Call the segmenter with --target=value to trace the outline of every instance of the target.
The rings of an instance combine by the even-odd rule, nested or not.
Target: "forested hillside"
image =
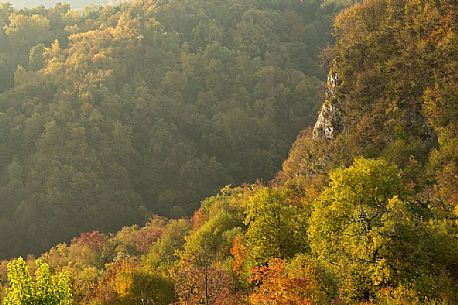
[[[151,304],[198,305],[458,305],[458,132],[458,3],[454,0],[363,0],[342,10],[333,21],[335,44],[326,45],[320,56],[329,71],[316,124],[301,131],[275,179],[266,184],[261,181],[226,187],[204,200],[191,218],[169,219],[153,215],[144,226],[126,226],[115,234],[107,234],[96,231],[82,233],[68,244],[62,243],[51,248],[36,260],[32,257],[0,263],[1,296],[3,305],[47,304],[116,305]],[[109,94],[106,88],[118,88],[116,69],[108,73],[100,66],[99,83],[95,82],[96,74],[78,74],[79,69],[89,69],[94,64],[68,69],[67,59],[75,62],[92,54],[90,40],[85,39],[86,51],[72,57],[72,46],[66,51],[56,46],[45,52],[46,63],[39,73],[22,71],[15,78],[45,79],[46,88],[54,88],[57,74],[61,80],[79,75],[79,84],[92,80],[98,97]],[[32,92],[39,93],[45,85],[37,81],[35,87],[19,86],[16,80],[14,90],[7,90],[3,104],[20,96],[32,99]],[[277,97],[278,87],[265,85],[260,92]],[[175,99],[186,99],[186,95],[177,95],[195,87],[191,86],[160,93],[176,92]],[[265,62],[270,55],[255,48],[245,52],[256,52],[258,61]],[[122,84],[128,84],[137,78],[135,71],[146,65],[139,64]],[[336,2],[329,2],[317,11],[328,10],[337,11]],[[66,151],[62,148],[39,157],[60,156]],[[199,48],[190,44],[180,51],[181,56]],[[183,70],[168,81],[183,81],[184,66],[180,64]],[[244,125],[245,131],[256,129],[256,120]],[[221,89],[228,94],[235,90],[224,91],[234,80],[229,77]],[[283,106],[295,101],[294,94],[282,100]],[[75,96],[67,103],[75,107],[82,98]],[[289,92],[287,85],[293,79],[291,75],[280,87]],[[305,98],[296,106],[309,109]],[[63,128],[54,127],[53,133],[65,132]],[[306,1],[297,1],[296,5],[311,5]],[[56,116],[54,126],[65,119]],[[233,107],[228,107],[221,115],[232,112]],[[67,109],[63,102],[54,108]],[[80,160],[76,153],[68,160]],[[287,3],[271,1],[273,6]],[[326,13],[315,20],[330,17]],[[112,59],[116,66],[124,62]],[[221,142],[225,150],[230,142]],[[90,144],[78,148],[89,150]],[[294,122],[292,113],[287,121]],[[101,100],[116,104],[116,100]],[[272,49],[283,45],[277,42]],[[263,45],[258,40],[253,46]],[[234,35],[242,33],[239,27]]]
[[[4,257],[42,252],[54,244],[70,239],[82,232],[96,230],[113,233],[124,225],[144,222],[151,213],[174,217],[191,214],[203,199],[225,185],[271,179],[279,169],[297,132],[313,122],[321,101],[324,73],[319,60],[321,50],[333,44],[334,39],[331,34],[333,17],[343,4],[334,3],[322,4],[320,0],[302,1],[225,1],[177,0],[173,1],[134,1],[119,5],[74,11],[64,3],[48,9],[42,8],[15,10],[7,3],[0,7],[0,190],[0,230],[4,236],[0,241],[0,255]]]
[[[52,7],[59,3],[66,3],[70,4],[74,8],[82,8],[93,5],[98,5],[113,4],[118,1],[102,0],[69,0],[65,1],[51,0],[10,0],[8,1],[1,1],[3,2],[7,2],[11,3],[14,7],[19,9],[26,8],[31,8],[39,6],[37,5],[42,5],[46,7]]]

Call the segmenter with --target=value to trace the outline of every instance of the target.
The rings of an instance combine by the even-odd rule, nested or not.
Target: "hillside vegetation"
[[[113,233],[124,225],[144,222],[151,213],[174,217],[192,214],[201,200],[225,185],[271,179],[279,169],[297,133],[306,126],[312,124],[321,100],[322,84],[325,74],[319,64],[320,50],[332,44],[331,21],[340,5],[323,5],[318,1],[209,1],[188,0],[184,1],[133,1],[126,4],[74,11],[63,3],[49,9],[41,7],[19,11],[6,4],[0,7],[0,170],[0,230],[5,238],[0,239],[0,257],[42,252],[54,244],[68,240],[82,232],[96,230]]]
[[[298,305],[452,305],[458,303],[458,196],[458,133],[458,4],[453,0],[434,1],[365,0],[341,11],[334,20],[336,44],[321,53],[330,70],[320,117],[321,123],[315,129],[305,128],[296,139],[282,168],[268,186],[261,182],[224,187],[215,195],[204,200],[191,218],[171,219],[153,216],[145,226],[125,227],[116,234],[83,233],[69,244],[60,244],[48,250],[35,262],[31,256],[26,264],[22,258],[1,266],[4,304],[27,304],[9,302],[24,292],[15,283],[26,283],[36,303],[46,298],[63,305],[71,298],[75,304],[139,304]],[[40,284],[41,278],[62,280],[45,294],[36,293],[48,282]],[[27,277],[36,270],[51,270],[45,276]],[[11,285],[6,278],[8,268]],[[320,126],[328,128],[325,134]]]
[[[93,5],[102,5],[116,3],[116,1],[104,0],[69,0],[65,1],[51,0],[10,0],[8,1],[1,1],[3,2],[7,2],[11,3],[14,7],[19,9],[26,8],[30,8],[35,7],[39,5],[42,5],[46,7],[52,7],[59,3],[66,3],[70,4],[74,8],[82,8]]]

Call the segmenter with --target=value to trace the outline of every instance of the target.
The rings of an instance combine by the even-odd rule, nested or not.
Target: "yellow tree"
[[[56,274],[52,274],[49,265],[40,260],[35,261],[36,270],[33,278],[26,263],[21,257],[19,259],[11,261],[8,265],[8,277],[10,285],[6,290],[6,296],[3,301],[3,305],[72,305],[72,295],[69,276],[66,272],[61,272]]]

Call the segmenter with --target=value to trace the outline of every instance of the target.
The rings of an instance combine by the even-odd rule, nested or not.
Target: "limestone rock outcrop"
[[[325,95],[324,102],[319,113],[318,117],[313,130],[313,139],[328,139],[330,140],[334,138],[336,134],[342,130],[341,121],[341,113],[338,108],[338,101],[336,95],[336,89],[339,84],[339,77],[337,72],[330,70],[327,80],[325,91]]]

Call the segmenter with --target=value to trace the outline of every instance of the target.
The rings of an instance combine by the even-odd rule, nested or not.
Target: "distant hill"
[[[71,4],[72,8],[82,8],[89,5],[101,5],[111,3],[115,1],[107,0],[70,0],[66,1],[52,0],[14,0],[6,1],[0,0],[1,3],[8,2],[12,3],[15,8],[22,8],[26,7],[28,8],[43,5],[47,7],[52,7],[58,2],[63,2]]]

